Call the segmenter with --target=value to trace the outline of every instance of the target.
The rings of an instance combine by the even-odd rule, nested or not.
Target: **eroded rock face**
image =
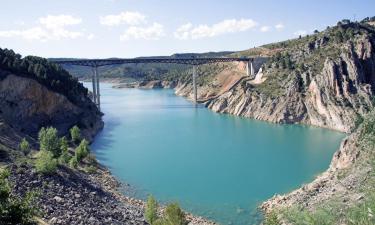
[[[310,77],[304,73],[302,76],[303,84],[301,85],[298,80],[293,78],[291,82],[287,82],[284,87],[281,94],[277,96],[270,97],[255,89],[257,83],[245,79],[237,83],[232,87],[206,103],[207,107],[217,112],[226,113],[279,123],[303,123],[333,129],[344,132],[350,132],[355,126],[355,121],[358,115],[364,115],[372,105],[373,92],[375,87],[375,56],[372,42],[367,38],[359,39],[355,44],[349,43],[344,46],[343,52],[339,58],[333,59],[327,58],[320,73]],[[177,93],[187,96],[191,93],[189,84],[179,84],[177,87]],[[209,92],[205,87],[199,88],[200,98],[205,92]],[[267,79],[267,75],[266,71],[262,71],[262,79]]]
[[[83,135],[90,141],[93,137],[103,125],[101,118],[101,113],[97,110],[95,106],[88,98],[82,97],[82,105],[76,105],[71,102],[64,96],[48,89],[36,81],[32,79],[17,76],[9,73],[4,79],[0,80],[0,117],[2,121],[10,126],[17,132],[23,133],[25,135],[29,135],[35,138],[38,132],[41,127],[51,126],[56,127],[61,135],[65,135],[72,126],[77,125],[81,128]]]

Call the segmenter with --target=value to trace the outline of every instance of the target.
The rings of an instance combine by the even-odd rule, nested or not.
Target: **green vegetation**
[[[146,205],[145,213],[145,217],[147,222],[152,225],[187,225],[188,223],[185,218],[185,214],[181,209],[178,203],[171,203],[166,206],[163,216],[161,217],[158,216],[158,204],[154,197],[150,195],[148,198]]]
[[[68,142],[66,138],[65,137],[61,137],[63,138],[60,138],[60,146],[61,154],[58,161],[60,162],[58,163],[65,164],[69,163],[71,157],[68,151]]]
[[[81,103],[81,96],[87,96],[88,90],[84,88],[82,84],[78,82],[77,78],[72,77],[68,72],[61,67],[56,64],[48,62],[47,59],[42,58],[33,56],[29,56],[22,58],[21,54],[16,54],[13,50],[5,49],[0,49],[0,69],[14,73],[20,76],[28,77],[37,81],[52,90],[62,94],[66,96],[70,100],[74,103]],[[3,76],[6,74],[0,75],[0,79],[4,78]]]
[[[78,164],[78,161],[76,157],[71,157],[70,161],[69,162],[69,166],[72,168],[77,168]]]
[[[80,128],[79,130],[78,126],[74,125],[76,126],[73,126],[70,130],[71,139],[73,143],[79,143],[80,139],[81,141],[81,137]]]
[[[19,149],[26,155],[28,155],[30,152],[31,151],[29,142],[24,138],[21,141],[20,145],[19,143]]]
[[[39,137],[40,149],[41,151],[45,151],[50,152],[53,154],[53,157],[59,157],[61,153],[60,142],[57,132],[57,129],[52,127],[44,128],[43,126],[39,132],[38,139]]]
[[[44,174],[52,174],[56,172],[57,166],[57,160],[56,160],[51,152],[43,150],[41,150],[38,154],[37,158],[35,162],[35,167],[37,172]]]
[[[153,224],[158,220],[157,209],[158,211],[158,204],[154,197],[151,195],[150,195],[147,200],[145,212],[145,217],[147,222],[152,225]]]
[[[22,225],[29,225],[36,224],[34,220],[34,216],[36,216],[38,212],[34,206],[35,202],[34,201],[36,193],[34,192],[28,192],[23,198],[12,195],[12,190],[11,185],[8,180],[10,173],[7,169],[0,169],[0,221],[2,225],[15,225],[13,224]]]
[[[89,148],[88,143],[84,138],[79,145],[75,150],[75,157],[79,163],[80,162],[85,158],[85,157],[89,155],[90,151]]]
[[[281,223],[279,219],[278,218],[277,213],[273,212],[270,213],[266,215],[265,216],[263,223],[263,225],[280,225]]]
[[[57,168],[58,163],[61,164],[68,165],[72,168],[77,168],[79,164],[83,159],[87,158],[88,165],[85,169],[87,172],[92,173],[96,171],[97,162],[94,155],[90,155],[89,143],[84,138],[80,143],[75,150],[75,154],[73,158],[69,152],[69,144],[66,137],[59,138],[58,133],[56,129],[52,127],[45,128],[43,127],[39,132],[40,151],[37,156],[35,163],[35,167],[37,171],[44,174],[51,174],[55,172]],[[75,126],[71,130],[72,140],[78,141],[81,137],[79,127]]]

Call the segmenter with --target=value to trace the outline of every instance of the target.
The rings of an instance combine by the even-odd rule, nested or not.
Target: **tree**
[[[0,218],[1,224],[8,225],[14,224],[21,225],[25,225],[34,224],[34,218],[37,214],[37,209],[33,206],[35,202],[34,203],[35,197],[35,192],[27,192],[24,198],[11,195],[11,186],[9,183],[8,178],[10,174],[9,170],[4,170],[4,169],[0,171]]]
[[[41,150],[43,151],[40,151],[36,160],[35,165],[36,171],[43,174],[51,174],[55,172],[57,168],[57,160],[53,158],[53,153],[49,151]]]
[[[167,206],[165,210],[164,217],[165,225],[186,225],[189,223],[186,221],[185,214],[181,209],[178,203],[172,203],[168,205]]]
[[[80,128],[79,130],[78,126],[74,125],[76,126],[74,126],[70,129],[70,133],[72,142],[77,143],[81,140]]]
[[[29,154],[30,150],[30,145],[28,141],[27,141],[24,137],[19,145],[19,149],[26,155]]]
[[[79,163],[80,161],[81,163],[82,159],[84,159],[90,152],[88,142],[87,143],[86,139],[83,139],[79,145],[75,150],[75,157]]]
[[[69,166],[72,168],[76,168],[78,166],[78,162],[76,157],[71,157],[70,161],[69,162]]]
[[[147,222],[152,225],[158,220],[157,210],[158,208],[158,204],[154,197],[151,195],[150,195],[147,200],[145,211],[145,217]]]
[[[43,127],[39,132],[39,136],[38,134],[40,146],[40,150],[45,151],[51,152],[55,158],[59,157],[61,153],[59,136],[58,137],[56,128],[51,127],[45,128]]]
[[[68,149],[68,142],[66,138],[64,137],[63,136],[60,140],[60,148],[61,154],[59,158],[59,162],[64,164],[69,163],[69,161],[71,157],[69,154]]]

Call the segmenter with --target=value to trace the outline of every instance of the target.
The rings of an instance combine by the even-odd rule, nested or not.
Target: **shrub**
[[[43,127],[39,132],[39,136],[38,134],[40,145],[40,149],[46,151],[51,152],[55,158],[60,156],[61,152],[60,145],[60,141],[57,134],[57,130],[55,128],[51,127],[45,128]]]
[[[168,225],[186,225],[188,224],[187,220],[186,222],[185,213],[183,212],[178,204],[179,203],[172,203],[168,205],[167,206],[165,210],[164,217],[163,219],[165,223],[163,224]]]
[[[80,128],[79,130],[78,126],[74,125],[76,126],[73,126],[70,130],[71,139],[73,143],[78,143],[81,139]]]
[[[75,157],[71,157],[70,161],[69,162],[69,166],[72,168],[77,168],[78,164],[77,158]]]
[[[276,213],[274,212],[270,212],[269,214],[265,215],[263,223],[265,225],[279,225],[281,224],[278,218]]]
[[[65,164],[69,163],[69,161],[71,157],[68,151],[68,143],[65,137],[62,137],[60,140],[60,146],[61,154],[59,158],[59,162],[63,164]]]
[[[87,159],[88,164],[95,166],[99,163],[97,161],[95,155],[91,154],[88,154]]]
[[[81,163],[82,159],[83,159],[88,155],[90,151],[89,148],[88,143],[84,138],[76,149],[75,152],[75,157],[79,163],[80,161]]]
[[[30,145],[28,141],[27,141],[24,137],[19,145],[19,149],[26,155],[29,154],[30,150]]]
[[[96,173],[97,169],[98,168],[92,165],[89,165],[91,166],[87,166],[85,169],[85,173],[86,172],[90,174],[92,174]]]
[[[35,193],[33,192],[28,192],[24,198],[18,197],[11,195],[11,186],[8,181],[9,174],[10,174],[8,170],[0,170],[0,218],[1,224],[7,225],[16,224],[23,225],[30,224],[34,224],[34,217],[37,213],[37,209],[32,205],[34,205]]]
[[[145,217],[147,222],[152,225],[158,220],[157,210],[158,208],[158,204],[154,197],[151,195],[150,195],[147,200],[145,211]]]
[[[53,158],[53,154],[52,153],[48,151],[43,150],[39,152],[39,153],[35,163],[35,167],[37,171],[38,172],[44,174],[51,174],[55,172],[57,168],[57,163],[56,159]]]

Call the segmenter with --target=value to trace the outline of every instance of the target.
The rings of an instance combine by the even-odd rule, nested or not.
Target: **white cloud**
[[[228,19],[212,25],[211,26],[203,24],[204,25],[199,25],[195,27],[190,23],[185,24],[179,27],[174,34],[175,37],[182,40],[189,39],[196,39],[209,37],[213,37],[229,33],[233,33],[246,31],[255,27],[259,24],[251,19],[239,19],[241,20],[233,19]]]
[[[271,27],[269,26],[262,26],[260,29],[261,32],[266,32],[270,31]]]
[[[44,25],[47,29],[51,29],[53,30],[62,28],[66,26],[73,25],[81,24],[82,20],[81,18],[77,18],[70,15],[59,15],[55,16],[51,15],[46,16],[48,17],[43,17],[38,20],[40,24]]]
[[[190,36],[190,31],[193,26],[191,23],[186,23],[188,24],[185,24],[179,27],[174,33],[174,37],[178,39],[185,40],[189,38]]]
[[[92,40],[96,37],[95,36],[94,34],[91,34],[87,35],[87,37],[88,40]]]
[[[66,26],[76,25],[82,22],[81,18],[77,18],[70,15],[62,15],[54,16],[48,15],[47,17],[43,17],[38,19],[38,25],[34,27],[29,28],[20,30],[10,30],[0,31],[0,37],[13,38],[17,37],[28,40],[37,40],[44,41],[51,40],[70,39],[74,39],[85,35],[81,32],[77,31],[73,31],[66,29]]]
[[[293,33],[295,34],[293,35],[298,36],[305,36],[308,32],[305,30],[299,30]]]
[[[130,27],[120,36],[120,40],[125,41],[133,39],[138,40],[138,39],[151,40],[157,40],[164,36],[165,36],[164,28],[162,24],[157,23],[153,23],[151,26],[145,27],[140,27],[134,26]]]
[[[277,30],[281,30],[285,28],[283,27],[285,27],[283,23],[279,23],[275,25],[275,27]]]
[[[124,12],[119,13],[121,14],[113,15],[109,15],[102,17],[100,17],[100,22],[102,25],[109,26],[117,26],[122,24],[133,25],[138,25],[146,22],[146,16],[138,12],[133,12],[128,11]]]

